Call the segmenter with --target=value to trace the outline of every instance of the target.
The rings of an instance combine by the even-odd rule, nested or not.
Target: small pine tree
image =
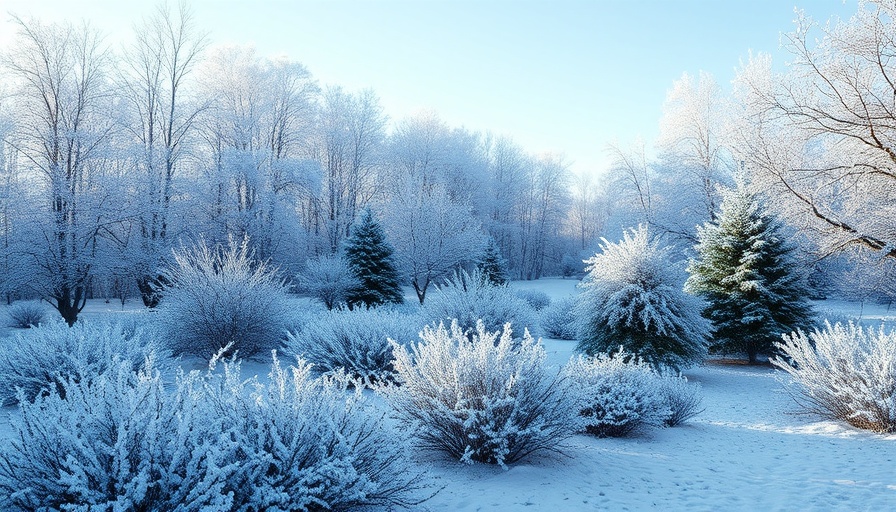
[[[748,355],[750,364],[755,364],[759,353],[771,354],[781,335],[809,326],[814,314],[806,298],[810,296],[810,291],[793,255],[793,247],[787,243],[781,233],[781,225],[773,216],[769,215],[743,184],[725,192],[717,220],[698,228],[697,258],[690,261],[686,286],[688,292],[703,296],[709,302],[702,314],[714,325],[714,342],[710,350],[721,353]]]
[[[477,267],[484,279],[489,283],[495,286],[500,286],[506,284],[508,280],[507,275],[507,264],[501,253],[499,248],[494,240],[490,238],[483,255]]]
[[[389,303],[403,303],[403,295],[399,283],[399,276],[394,259],[392,246],[386,241],[384,230],[369,210],[364,210],[358,223],[347,240],[344,251],[348,264],[360,284],[348,292],[346,299],[349,306],[362,305],[369,307]]]
[[[622,348],[654,366],[679,368],[701,362],[706,354],[709,330],[708,322],[701,316],[701,304],[699,300],[683,292],[680,284],[685,278],[669,258],[670,247],[660,247],[657,241],[650,239],[645,225],[624,234],[624,240],[615,244],[604,240],[600,247],[602,251],[586,261],[588,274],[579,286],[583,289],[573,310],[580,342],[577,349],[589,355],[612,353]]]

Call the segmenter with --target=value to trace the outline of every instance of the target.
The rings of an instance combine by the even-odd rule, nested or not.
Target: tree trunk
[[[429,279],[427,278],[423,286],[419,286],[416,280],[412,280],[412,284],[418,298],[420,305],[423,305],[428,287],[429,283]]]
[[[754,348],[749,348],[748,351],[749,364],[754,365],[758,364],[758,359],[757,357],[758,353],[756,349]]]
[[[86,290],[80,286],[74,289],[66,288],[54,298],[56,302],[54,305],[55,307],[69,327],[72,327],[76,322],[79,314],[83,309],[86,303]]]
[[[141,296],[142,301],[146,307],[151,309],[157,307],[162,298],[162,290],[167,282],[162,275],[153,276],[145,275],[138,278],[137,283]]]

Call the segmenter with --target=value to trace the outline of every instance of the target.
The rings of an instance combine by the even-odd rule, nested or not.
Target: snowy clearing
[[[506,469],[484,464],[466,465],[437,453],[419,453],[413,465],[429,475],[437,494],[417,509],[428,511],[631,510],[887,510],[896,497],[896,435],[878,435],[801,414],[781,381],[786,375],[767,366],[753,367],[716,361],[685,372],[690,380],[702,384],[704,412],[681,427],[650,430],[637,437],[625,439],[600,439],[579,434],[565,443],[564,454],[536,454]],[[517,289],[541,289],[555,300],[576,293],[575,279],[547,279],[539,281],[511,283]],[[885,319],[890,315],[886,307],[829,301],[820,304],[818,309],[851,316],[862,310],[864,318]],[[141,309],[131,301],[122,309],[119,304],[96,301],[87,306],[85,318],[135,315]],[[544,339],[550,363],[560,366],[573,354],[576,341]],[[10,421],[18,412],[10,406],[0,418],[0,435],[8,439],[11,434]],[[252,361],[244,365],[245,377],[256,373],[266,381],[267,363]],[[201,367],[200,361],[187,361],[189,367]]]
[[[703,385],[705,412],[682,427],[652,430],[640,437],[628,439],[598,439],[581,435],[572,438],[566,449],[567,457],[533,458],[529,463],[517,464],[507,471],[481,465],[470,467],[447,461],[428,462],[438,483],[446,487],[426,505],[431,510],[790,510],[886,510],[896,498],[896,436],[877,436],[830,422],[794,415],[796,408],[771,369],[712,364],[686,373],[690,379]],[[545,341],[549,347],[573,342]]]

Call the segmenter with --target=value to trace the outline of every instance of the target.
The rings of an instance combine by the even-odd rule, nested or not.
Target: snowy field
[[[771,368],[712,364],[687,372],[688,378],[703,385],[705,411],[684,426],[650,431],[640,437],[624,439],[599,439],[579,434],[567,443],[566,456],[535,457],[506,471],[482,465],[471,467],[443,460],[425,462],[439,484],[446,487],[427,504],[428,510],[499,511],[564,510],[818,510],[869,511],[892,510],[896,494],[896,436],[879,436],[830,422],[793,414],[798,410]],[[558,354],[571,352],[574,342],[544,340],[548,348]]]
[[[681,427],[651,430],[637,437],[624,439],[600,439],[579,434],[566,443],[563,454],[537,454],[505,470],[488,464],[465,465],[435,453],[421,453],[413,464],[427,474],[438,494],[414,510],[445,511],[738,510],[817,510],[870,511],[893,510],[896,502],[896,435],[882,436],[800,414],[778,372],[769,367],[752,367],[715,361],[685,373],[691,381],[702,384],[705,411]],[[816,305],[822,311],[876,321],[894,318],[886,306],[827,301]],[[547,279],[537,282],[513,282],[515,289],[538,288],[555,299],[576,293],[575,280]],[[135,315],[139,312],[134,300],[123,308],[117,302],[95,301],[85,310],[85,318]],[[563,364],[572,354],[576,342],[543,339],[552,364]],[[4,438],[11,436],[10,417],[16,416],[16,408],[6,408],[0,431]],[[265,376],[267,365],[252,361],[243,370]]]

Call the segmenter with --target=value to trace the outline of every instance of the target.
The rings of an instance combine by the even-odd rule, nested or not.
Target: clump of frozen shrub
[[[339,372],[312,379],[310,365],[301,360],[294,366],[282,369],[275,356],[268,384],[264,385],[254,378],[247,381],[241,378],[238,363],[225,363],[223,379],[211,379],[191,375],[185,384],[194,395],[199,391],[208,416],[223,419],[223,429],[216,428],[207,435],[230,450],[221,468],[230,471],[224,491],[234,494],[232,510],[353,510],[366,506],[407,506],[417,504],[412,494],[421,487],[421,477],[405,465],[405,447],[386,426],[384,415],[374,410],[364,397],[360,383]]]
[[[670,373],[662,376],[660,387],[660,391],[669,409],[669,414],[664,421],[664,425],[668,427],[676,427],[704,411],[701,407],[702,399],[702,390],[698,383],[689,383],[687,378],[679,374]]]
[[[581,423],[585,432],[600,437],[625,437],[636,433],[648,426],[663,426],[671,414],[662,386],[662,380],[655,370],[646,362],[620,350],[613,354],[599,354],[593,357],[577,356],[564,367],[564,374],[574,388],[579,390],[579,410],[582,417]]]
[[[540,290],[528,289],[518,289],[515,293],[527,303],[533,309],[539,312],[551,305],[551,298],[544,292]]]
[[[883,433],[896,432],[896,332],[888,331],[882,326],[878,329],[864,328],[855,324],[827,323],[824,329],[807,334],[801,331],[787,335],[775,346],[781,354],[770,359],[774,365],[790,374],[798,387],[793,397],[807,410],[826,418],[844,421],[855,427]]]
[[[553,338],[565,340],[574,340],[576,337],[576,324],[573,309],[576,303],[576,299],[573,296],[555,301],[541,312],[541,328],[544,335]]]
[[[508,323],[501,333],[489,332],[481,321],[471,337],[455,321],[450,328],[426,326],[420,336],[422,341],[405,346],[395,344],[395,367],[398,384],[381,388],[403,426],[424,448],[443,451],[467,463],[477,461],[505,466],[539,450],[557,450],[559,444],[571,435],[576,418],[575,400],[560,376],[545,365],[546,353],[542,345],[527,334],[522,338],[514,340]]]
[[[617,244],[603,240],[601,251],[586,261],[588,274],[580,285],[583,290],[574,309],[577,320],[578,350],[589,355],[612,352],[619,346],[656,367],[682,368],[702,362],[707,352],[710,329],[710,323],[701,316],[702,301],[682,291],[683,273],[671,262],[669,254],[672,247],[660,247],[658,241],[650,237],[647,228],[643,225],[624,234],[624,239]]]
[[[469,272],[462,270],[456,272],[428,298],[423,310],[427,320],[435,322],[450,322],[455,320],[463,331],[474,331],[480,320],[488,332],[500,331],[505,323],[510,323],[519,330],[525,328],[533,329],[538,326],[535,313],[526,301],[521,298],[505,285],[494,285],[477,270]]]
[[[155,510],[174,509],[178,502],[171,499],[187,498],[186,491],[201,482],[187,479],[183,481],[185,488],[179,492],[165,473],[171,460],[166,443],[183,440],[173,438],[178,431],[168,423],[174,419],[169,412],[159,373],[150,368],[137,374],[129,361],[109,361],[107,371],[79,379],[61,378],[58,385],[30,402],[20,393],[20,419],[13,421],[14,438],[0,448],[0,507],[4,510],[77,510]],[[184,499],[185,504],[216,506],[220,503],[202,503]],[[199,466],[200,461],[185,457],[183,470],[190,461]],[[212,458],[218,453],[210,452],[207,457]]]
[[[32,400],[39,395],[53,389],[64,396],[63,382],[68,379],[78,382],[88,376],[105,372],[115,359],[129,360],[138,368],[148,359],[155,359],[162,368],[169,365],[168,352],[153,336],[142,329],[126,323],[94,322],[82,320],[70,327],[63,322],[54,322],[30,329],[26,332],[17,332],[0,344],[0,405],[11,405],[18,399]]]
[[[332,309],[346,303],[352,291],[360,287],[360,282],[355,276],[345,259],[337,255],[331,255],[308,260],[304,269],[297,277],[300,290],[321,301],[328,310]]]
[[[167,284],[159,310],[159,316],[165,326],[166,336],[174,353],[210,357],[227,345],[244,356],[249,356],[278,347],[284,336],[286,318],[289,310],[287,288],[276,272],[267,262],[255,260],[247,237],[240,242],[231,239],[226,246],[220,244],[210,247],[203,239],[195,246],[174,251],[174,264],[163,271]]]
[[[382,415],[371,414],[360,390],[349,392],[349,380],[342,375],[311,379],[307,363],[283,369],[275,359],[268,384],[242,379],[238,363],[226,362],[222,371],[180,373],[173,393],[165,389],[158,372],[148,368],[136,374],[128,362],[118,361],[108,372],[78,381],[65,380],[66,399],[54,391],[30,403],[21,403],[22,418],[14,422],[15,438],[0,448],[0,507],[4,510],[213,510],[218,511],[285,510],[317,511],[352,510],[367,506],[411,506],[418,502],[413,495],[420,488],[419,475],[410,473],[402,461],[404,446],[385,428]]]
[[[339,369],[368,383],[386,380],[392,376],[393,349],[390,340],[404,345],[416,339],[423,322],[418,315],[401,313],[389,307],[373,308],[369,309],[358,307],[353,310],[337,309],[323,313],[305,324],[301,331],[291,332],[287,335],[287,348],[314,365],[316,371],[330,372]]]
[[[47,313],[47,309],[38,301],[25,301],[14,303],[8,307],[7,312],[10,327],[25,329],[40,325]]]

